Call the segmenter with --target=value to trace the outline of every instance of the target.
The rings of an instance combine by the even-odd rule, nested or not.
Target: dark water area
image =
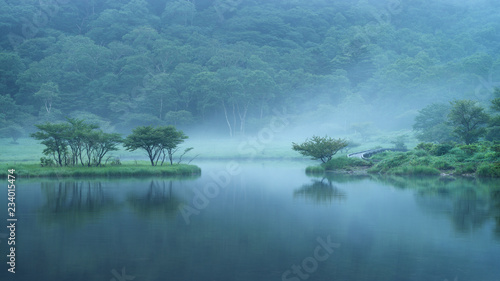
[[[265,162],[222,162],[199,163],[203,171],[201,177],[193,179],[141,178],[132,179],[50,180],[17,180],[16,185],[16,274],[8,273],[7,187],[0,195],[3,208],[0,232],[0,280],[95,280],[112,281],[135,280],[377,280],[473,280],[500,281],[500,180],[356,177],[339,175],[312,178],[304,173],[304,163]]]

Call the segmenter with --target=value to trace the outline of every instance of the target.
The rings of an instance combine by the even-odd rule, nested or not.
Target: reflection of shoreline
[[[102,216],[103,213],[115,210],[120,207],[111,196],[107,196],[103,190],[102,184],[98,181],[94,182],[68,182],[41,182],[42,193],[45,197],[46,203],[39,209],[38,214],[43,224],[58,223],[58,222],[70,225],[80,225],[89,220]]]
[[[431,193],[419,192],[415,197],[416,204],[425,210],[437,215],[445,215],[449,218],[455,230],[459,233],[472,233],[481,228],[491,219],[495,219],[495,213],[498,213],[498,209],[495,211],[495,199],[488,194],[483,194],[476,192],[473,188],[465,187],[460,192],[452,193]]]
[[[150,180],[149,187],[145,189],[139,189],[129,192],[126,198],[118,199],[113,196],[112,190],[105,191],[101,181],[67,181],[61,182],[53,181],[41,182],[41,189],[42,193],[45,198],[43,206],[37,211],[37,215],[42,223],[47,224],[64,224],[76,226],[81,226],[90,221],[103,217],[105,213],[117,211],[124,207],[129,207],[132,211],[140,216],[155,214],[162,215],[175,215],[178,207],[182,202],[178,199],[173,190],[173,180]],[[144,179],[140,181],[144,184]]]
[[[143,216],[147,216],[155,214],[160,215],[174,216],[179,209],[179,207],[182,203],[175,195],[173,192],[173,180],[168,181],[168,189],[165,181],[157,181],[151,180],[148,188],[146,194],[139,195],[132,193],[127,196],[127,205],[130,206],[132,210],[139,215]]]
[[[303,197],[312,200],[317,203],[329,202],[330,203],[334,200],[343,201],[346,197],[346,193],[333,185],[331,180],[325,177],[320,180],[313,179],[311,184],[305,184],[300,188],[294,191],[294,197]]]
[[[301,190],[302,195],[313,199],[318,202],[327,201],[320,198],[321,189],[313,190],[311,187],[319,182],[325,185],[324,181],[340,183],[359,182],[368,180],[385,184],[393,187],[397,189],[407,189],[415,192],[415,199],[418,205],[425,209],[436,214],[446,214],[455,228],[459,233],[469,233],[479,228],[492,219],[495,224],[493,231],[496,237],[500,239],[500,179],[490,179],[463,177],[454,178],[452,177],[416,177],[377,175],[359,176],[354,176],[337,173],[325,173],[320,181],[316,175],[308,175],[311,177],[316,177],[313,184],[307,185],[300,189],[294,192],[294,197]],[[447,203],[443,204],[444,199]],[[311,190],[307,189],[308,185]]]

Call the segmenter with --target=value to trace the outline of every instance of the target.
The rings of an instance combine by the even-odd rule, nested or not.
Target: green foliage
[[[475,144],[471,144],[467,145],[461,145],[458,147],[468,155],[470,156],[474,154],[475,153],[477,153],[480,149],[479,145]]]
[[[456,146],[452,143],[443,143],[441,144],[433,145],[433,146],[429,152],[431,153],[431,155],[437,156],[441,156],[447,154],[450,150],[454,148]]]
[[[485,177],[493,177],[500,178],[500,163],[498,162],[494,163],[484,163],[482,164],[478,167],[476,172],[478,176]]]
[[[333,156],[340,150],[348,145],[347,141],[343,139],[333,139],[327,136],[324,137],[314,136],[309,140],[308,138],[304,143],[300,144],[292,143],[292,149],[300,153],[305,156],[310,156],[312,160],[320,160],[325,163],[331,160]]]
[[[421,149],[416,149],[415,151],[414,149],[414,154],[419,157],[422,157],[429,156],[429,152],[425,150]]]
[[[420,143],[414,148],[416,149],[425,151],[432,155],[437,156],[441,156],[446,154],[455,147],[454,143],[449,142],[447,143],[436,144],[430,143]]]
[[[454,167],[449,161],[445,160],[436,160],[432,165],[433,168],[440,170],[448,170],[455,169],[455,165]]]
[[[415,149],[422,150],[428,152],[430,152],[434,146],[434,144],[433,143],[429,143],[421,142],[423,143],[419,143],[415,148]]]
[[[165,121],[169,124],[171,124],[175,126],[182,126],[191,125],[194,121],[194,119],[191,113],[191,112],[185,110],[182,110],[178,111],[170,111],[165,114]]]
[[[434,167],[431,166],[432,159],[427,156],[420,157],[411,152],[406,153],[397,153],[387,154],[390,156],[385,158],[373,167],[369,169],[369,172],[374,173],[390,174],[401,175],[436,175],[440,174],[440,171]]]
[[[247,120],[271,118],[273,107],[288,107],[300,116],[302,106],[321,104],[334,110],[331,114],[342,119],[346,130],[350,123],[361,124],[367,120],[357,112],[368,112],[370,108],[379,109],[381,117],[392,117],[415,111],[414,106],[394,107],[394,100],[410,105],[416,93],[425,101],[450,99],[475,91],[477,76],[485,77],[498,59],[496,41],[487,36],[495,36],[483,30],[497,10],[491,1],[484,1],[470,10],[471,16],[455,18],[457,24],[448,26],[441,32],[429,37],[429,30],[435,30],[435,18],[454,17],[443,3],[429,0],[410,3],[397,14],[406,21],[391,20],[375,30],[376,36],[365,28],[372,19],[369,15],[380,7],[371,2],[360,5],[344,1],[324,1],[304,2],[219,0],[213,1],[153,1],[135,0],[131,1],[65,1],[58,11],[29,35],[21,34],[27,24],[18,19],[33,19],[32,14],[41,7],[37,1],[7,1],[0,12],[0,92],[2,97],[12,98],[25,114],[53,122],[76,111],[84,111],[107,119],[115,126],[165,125],[188,126],[194,120],[228,127],[231,135],[244,134]],[[446,131],[436,125],[428,128],[421,140],[442,142]],[[361,126],[355,130],[362,140],[368,139],[371,133]],[[180,112],[190,112],[181,118],[171,116]],[[443,82],[441,87],[433,83],[436,78]],[[7,121],[16,121],[14,116],[6,116]],[[484,50],[474,54],[469,50]]]
[[[321,166],[310,166],[306,167],[306,174],[323,174],[325,172],[325,168],[324,168]]]
[[[394,144],[394,148],[396,149],[405,150],[407,149],[407,147],[405,143],[407,140],[408,136],[406,135],[401,135],[396,138],[396,140],[390,142]]]
[[[499,141],[500,139],[500,88],[496,88],[494,94],[495,98],[491,101],[491,105],[490,107],[493,112],[497,114],[492,115],[491,117],[488,125],[486,139],[492,141]]]
[[[95,167],[67,166],[63,167],[41,166],[37,164],[17,164],[16,172],[18,177],[23,178],[31,178],[35,177],[46,178],[71,178],[78,178],[85,177],[89,178],[108,177],[154,177],[169,176],[167,177],[178,176],[183,178],[190,177],[198,177],[201,173],[201,169],[195,165],[177,164],[165,166],[152,166],[147,163],[132,163],[126,162],[119,165],[109,165],[105,167]],[[6,168],[11,166],[0,165]]]
[[[415,122],[412,128],[417,132],[416,136],[418,140],[425,142],[446,142],[452,140],[452,133],[451,135],[452,128],[446,124],[448,114],[450,110],[450,106],[444,104],[440,104],[434,103],[420,110],[418,114],[415,118]]]
[[[171,165],[173,165],[173,154],[178,145],[188,138],[182,131],[177,131],[175,127],[170,125],[171,126],[162,126],[158,127],[146,126],[140,126],[134,129],[130,135],[126,137],[123,143],[125,148],[130,151],[133,151],[139,149],[145,150],[150,160],[152,166],[156,166],[161,158],[161,165],[163,165],[167,154]]]
[[[329,161],[321,165],[326,171],[331,170],[340,170],[353,169],[361,167],[369,167],[373,164],[365,160],[358,158],[338,157],[334,157],[336,158],[333,158]]]
[[[44,109],[45,109],[47,113],[51,113],[53,101],[54,103],[59,97],[59,88],[57,84],[53,82],[46,82],[41,85],[39,91],[34,94],[34,97],[42,101],[44,105]]]
[[[50,167],[55,166],[55,163],[53,159],[44,157],[41,157],[40,160],[40,165],[43,167]]]
[[[3,106],[0,128],[16,122],[29,132],[30,119],[57,122],[68,116],[83,119],[83,115],[72,115],[75,111],[93,114],[113,126],[126,129],[146,125],[162,126],[172,124],[183,128],[201,124],[220,132],[220,127],[227,127],[230,136],[243,135],[252,129],[246,124],[253,120],[268,120],[274,116],[273,109],[286,107],[298,120],[308,116],[312,107],[322,119],[320,123],[330,122],[349,132],[349,124],[354,124],[351,131],[364,142],[374,134],[367,117],[376,113],[381,120],[409,119],[417,114],[415,129],[420,141],[445,142],[456,139],[451,133],[451,127],[442,122],[447,113],[438,106],[426,108],[416,113],[418,102],[439,102],[470,96],[499,65],[498,43],[492,22],[498,12],[495,1],[481,1],[469,9],[468,5],[455,5],[452,10],[442,1],[411,1],[395,15],[389,6],[388,17],[384,23],[373,21],[373,11],[387,11],[378,1],[365,1],[359,5],[354,1],[251,1],[229,0],[189,1],[180,0],[84,1],[64,1],[53,14],[44,9],[40,1],[2,1],[0,12],[0,100]],[[487,140],[498,140],[500,130],[497,118],[489,126]],[[379,122],[376,127],[391,127],[394,122]],[[437,24],[446,20],[456,22],[452,25]],[[43,20],[33,22],[33,15],[42,16]],[[456,16],[465,10],[468,16]],[[437,25],[444,27],[434,34]]]
[[[115,133],[105,133],[101,131],[97,125],[85,123],[82,119],[67,119],[67,123],[57,123],[59,124],[48,123],[36,125],[39,131],[30,135],[35,139],[40,141],[46,147],[43,151],[44,154],[52,157],[55,163],[59,166],[77,165],[88,166],[101,166],[103,157],[109,152],[118,150],[117,146],[122,140],[120,135]],[[45,161],[41,161],[43,166]]]
[[[477,168],[475,164],[473,163],[461,163],[456,166],[456,169],[454,173],[460,175],[466,175],[473,174],[476,172]]]
[[[421,176],[432,176],[439,175],[440,171],[435,168],[427,166],[418,165],[416,166],[405,166],[396,168],[390,171],[390,174],[400,175]]]
[[[480,138],[484,136],[486,132],[485,126],[489,120],[489,116],[484,112],[484,108],[477,105],[476,102],[469,100],[459,100],[451,102],[452,108],[448,116],[450,122],[454,128],[453,132],[467,144],[475,143]]]
[[[452,143],[435,144],[425,143],[421,143],[417,145],[416,150],[404,153],[383,153],[377,154],[378,163],[368,171],[372,173],[410,175],[431,175],[436,174],[440,171],[450,174],[459,175],[469,175],[474,174],[481,177],[498,177],[498,166],[500,162],[500,155],[498,145],[490,142],[481,142],[470,145],[456,145]]]
[[[57,165],[62,166],[67,165],[66,157],[68,153],[68,142],[67,144],[68,136],[68,132],[71,125],[62,123],[58,124],[44,123],[46,124],[40,124],[35,126],[40,130],[30,136],[37,140],[41,140],[41,143],[47,147],[43,150],[43,154],[48,156],[52,156]]]

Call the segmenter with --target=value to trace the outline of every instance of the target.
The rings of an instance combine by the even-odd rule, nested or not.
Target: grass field
[[[133,177],[156,176],[195,176],[201,174],[201,169],[194,165],[179,164],[159,166],[152,166],[146,162],[127,162],[118,166],[94,167],[42,167],[38,164],[28,164],[24,163],[10,164],[9,163],[0,165],[0,169],[5,172],[9,169],[14,169],[16,177],[28,178],[47,177],[51,178],[80,177],[94,177]]]

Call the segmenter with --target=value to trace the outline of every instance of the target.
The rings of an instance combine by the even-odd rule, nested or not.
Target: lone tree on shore
[[[310,139],[306,139],[306,141],[301,144],[292,143],[292,149],[300,153],[305,156],[310,156],[314,160],[320,160],[325,163],[331,160],[333,156],[340,150],[344,148],[348,145],[348,141],[344,139],[333,139],[327,136],[324,137],[314,136]]]
[[[124,146],[127,150],[132,151],[139,149],[145,150],[150,160],[152,166],[157,166],[160,158],[162,166],[167,155],[172,166],[173,162],[173,155],[178,145],[188,138],[182,131],[177,131],[175,127],[170,125],[171,126],[162,126],[158,127],[146,126],[140,126],[135,128],[130,135],[126,137],[123,143]]]
[[[451,102],[452,108],[448,116],[450,123],[454,128],[453,132],[468,145],[477,141],[478,139],[486,134],[486,129],[485,127],[489,120],[489,115],[484,112],[484,108],[478,105],[475,101],[469,100],[459,100]]]

